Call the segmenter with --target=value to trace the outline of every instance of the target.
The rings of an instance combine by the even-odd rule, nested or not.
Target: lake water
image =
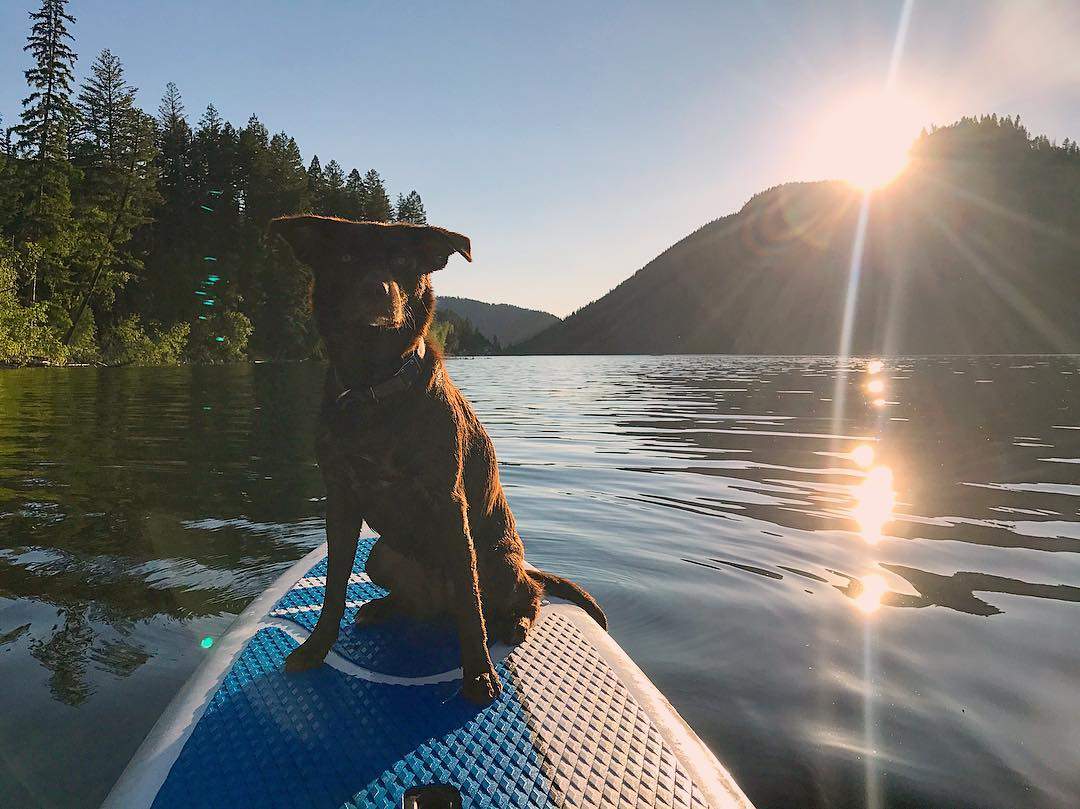
[[[835,359],[718,357],[503,358],[452,359],[451,374],[477,407],[497,445],[504,484],[532,561],[586,584],[607,609],[613,634],[724,761],[758,806],[886,806],[1077,807],[1080,793],[1080,357],[929,358],[839,364]],[[315,364],[166,369],[35,369],[0,372],[0,806],[97,806],[159,714],[205,654],[199,639],[216,634],[289,564],[322,541],[323,488],[311,448],[321,369]]]

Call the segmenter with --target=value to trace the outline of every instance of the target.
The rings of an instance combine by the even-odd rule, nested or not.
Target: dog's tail
[[[526,572],[532,580],[542,586],[547,594],[569,601],[580,607],[587,613],[606,631],[608,627],[606,615],[603,610],[596,601],[584,588],[568,579],[546,571],[535,569],[530,569]]]

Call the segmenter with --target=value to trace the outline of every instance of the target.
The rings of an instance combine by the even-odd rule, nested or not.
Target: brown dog
[[[438,227],[364,222],[306,215],[274,219],[269,227],[287,241],[298,260],[312,268],[314,314],[329,357],[316,451],[327,488],[328,573],[323,609],[314,632],[285,662],[288,672],[319,666],[338,636],[349,577],[363,520],[380,535],[366,566],[373,581],[389,591],[389,596],[363,605],[356,622],[374,623],[400,613],[421,619],[450,615],[456,623],[461,648],[464,696],[484,705],[502,691],[488,652],[488,632],[509,645],[522,642],[538,614],[543,592],[577,602],[606,629],[606,616],[592,597],[577,585],[553,574],[525,568],[523,546],[500,483],[493,444],[468,402],[450,380],[439,351],[423,340],[434,316],[435,298],[428,273],[442,269],[455,251],[471,262],[469,238]]]

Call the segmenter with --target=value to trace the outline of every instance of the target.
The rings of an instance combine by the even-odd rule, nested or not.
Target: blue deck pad
[[[396,809],[408,787],[449,782],[460,790],[466,808],[567,809],[616,806],[706,809],[708,803],[650,717],[573,621],[547,606],[526,640],[495,666],[504,690],[499,700],[482,710],[459,696],[460,679],[430,684],[379,681],[384,675],[411,679],[452,671],[461,665],[456,633],[449,626],[419,626],[401,622],[377,628],[354,628],[355,604],[346,614],[334,652],[366,672],[326,665],[304,673],[285,675],[283,662],[298,642],[274,621],[290,620],[304,637],[316,623],[324,592],[325,560],[313,566],[269,612],[273,622],[260,624],[213,694],[152,803],[156,809],[206,807]],[[374,539],[364,539],[359,546],[347,599],[359,603],[385,594],[362,573]]]
[[[375,627],[358,627],[351,625],[342,630],[334,650],[353,663],[382,674],[405,677],[424,677],[454,670],[461,667],[461,654],[458,636],[453,626],[448,624],[428,625],[406,620],[393,620]]]
[[[189,809],[193,807],[358,807],[398,807],[407,787],[444,781],[457,785],[469,807],[552,807],[550,781],[545,775],[510,672],[504,663],[496,667],[505,691],[499,700],[481,711],[455,695],[459,681],[431,687],[387,685],[345,675],[327,666],[298,675],[284,675],[282,664],[297,643],[280,629],[268,628],[258,631],[227,676],[185,746],[153,804],[156,809]]]
[[[349,582],[346,595],[347,608],[341,623],[342,628],[334,650],[344,658],[357,665],[378,673],[402,677],[424,677],[450,671],[460,667],[461,652],[456,629],[450,622],[431,624],[405,620],[391,620],[378,626],[358,627],[352,622],[358,610],[357,602],[365,602],[384,597],[387,591],[369,582]],[[312,631],[317,621],[325,590],[323,586],[295,587],[278,601],[270,615],[293,622],[308,632]],[[358,546],[353,568],[354,574],[360,575],[376,539],[363,537]],[[306,573],[303,580],[326,579],[326,560],[322,560]]]

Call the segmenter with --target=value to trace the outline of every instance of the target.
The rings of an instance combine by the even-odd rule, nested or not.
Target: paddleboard
[[[284,658],[313,630],[322,604],[326,571],[326,545],[304,557],[249,606],[207,652],[207,657],[153,728],[103,804],[110,809],[189,809],[193,807],[342,807],[400,809],[496,807],[665,807],[753,809],[737,783],[626,653],[580,607],[549,598],[526,641],[516,648],[494,643],[490,651],[504,690],[499,700],[481,709],[462,698],[459,648],[453,627],[400,622],[358,629],[351,621],[360,604],[386,594],[365,575],[364,566],[376,537],[362,537],[349,583],[341,636],[322,667],[298,674],[284,673]]]

